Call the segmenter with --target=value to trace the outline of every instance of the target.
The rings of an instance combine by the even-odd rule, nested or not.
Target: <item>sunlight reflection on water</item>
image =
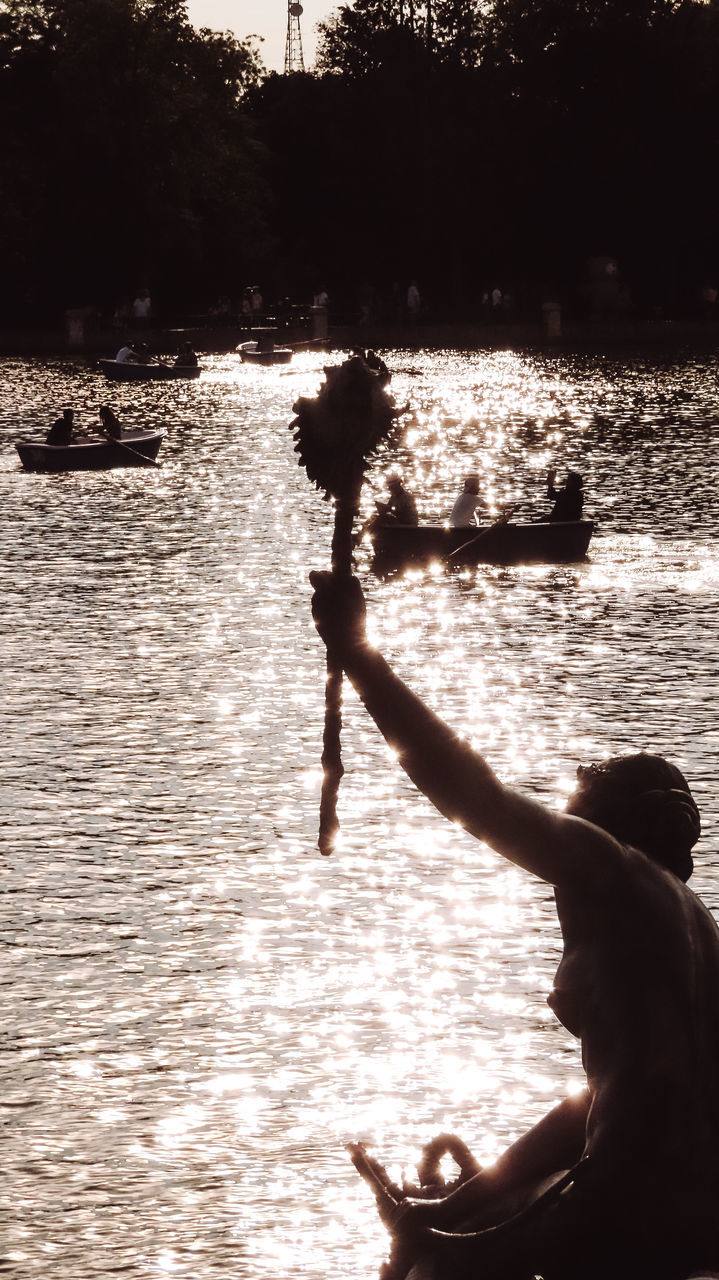
[[[412,790],[350,691],[346,694],[340,850],[327,862],[315,850],[325,664],[309,618],[308,568],[327,564],[332,513],[297,468],[288,426],[296,396],[316,393],[326,357],[300,356],[289,370],[250,369],[232,355],[210,357],[200,382],[111,388],[84,361],[2,361],[0,400],[4,701],[0,723],[7,754],[0,817],[7,845],[2,914],[4,1023],[0,1039],[8,1223],[1,1265],[19,1280],[74,1280],[123,1268],[134,1278],[374,1276],[385,1245],[371,1202],[342,1151],[347,1138],[374,1142],[394,1169],[410,1168],[428,1136],[452,1128],[486,1159],[582,1077],[577,1050],[544,1004],[560,948],[551,893],[446,823]],[[426,520],[444,520],[466,470],[481,470],[493,506],[519,500],[524,518],[541,513],[546,466],[581,469],[598,529],[586,565],[374,575],[366,546],[357,553],[374,637],[399,671],[452,725],[483,749],[500,775],[554,806],[564,803],[578,761],[642,746],[672,755],[692,779],[706,822],[696,886],[717,909],[715,639],[719,609],[718,510],[709,458],[716,434],[713,363],[695,357],[614,359],[557,354],[396,352],[389,357],[397,403],[412,403],[402,440],[378,458],[362,499],[366,518],[389,470],[402,469]],[[40,430],[70,401],[88,422],[107,398],[127,424],[165,427],[161,469],[46,477],[20,472],[11,441]]]

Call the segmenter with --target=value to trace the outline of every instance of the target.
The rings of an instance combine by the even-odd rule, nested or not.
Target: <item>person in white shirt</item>
[[[149,321],[152,311],[151,297],[147,290],[142,290],[135,299],[132,305],[132,313],[133,321],[141,326],[146,325]]]
[[[138,362],[138,355],[133,345],[129,344],[124,344],[118,351],[114,360],[119,363],[132,362]]]
[[[480,509],[485,514],[487,509],[485,501],[479,496],[479,477],[476,473],[466,477],[463,490],[454,503],[450,516],[450,526],[455,527],[476,526],[479,522],[477,518],[477,510]]]

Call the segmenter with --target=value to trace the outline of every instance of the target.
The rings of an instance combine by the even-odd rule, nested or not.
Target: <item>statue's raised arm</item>
[[[327,573],[313,573],[313,614],[319,634],[339,656],[348,678],[409,777],[443,815],[486,843],[508,859],[555,886],[608,878],[612,860],[621,858],[621,850],[605,833],[594,827],[587,828],[580,818],[554,813],[502,783],[481,755],[449,728],[392,670],[377,650],[369,645],[366,634],[364,597],[357,579],[339,582]]]

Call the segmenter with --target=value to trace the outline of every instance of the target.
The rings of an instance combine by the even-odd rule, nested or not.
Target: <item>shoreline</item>
[[[384,351],[433,349],[488,350],[539,348],[550,350],[597,350],[625,347],[693,346],[703,349],[719,347],[719,323],[695,321],[615,322],[607,321],[568,322],[562,325],[560,334],[549,334],[540,323],[507,322],[495,325],[479,323],[435,323],[424,321],[412,326],[368,325],[329,325],[327,350],[349,350],[355,345]],[[48,357],[58,359],[94,359],[111,356],[123,340],[123,334],[113,330],[91,330],[81,343],[71,341],[58,329],[24,330],[0,331],[0,357]],[[149,344],[152,353],[165,354],[175,351],[183,341],[190,341],[199,355],[234,353],[240,341],[247,340],[248,332],[237,327],[227,328],[165,327],[159,326],[136,336]],[[306,329],[280,337],[289,345],[308,341]]]

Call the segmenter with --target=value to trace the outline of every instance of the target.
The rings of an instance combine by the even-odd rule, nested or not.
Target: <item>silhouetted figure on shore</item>
[[[375,1189],[379,1211],[393,1238],[393,1254],[382,1276],[391,1280],[526,1280],[538,1273],[548,1280],[682,1280],[694,1270],[719,1270],[719,930],[711,914],[685,884],[693,871],[692,849],[700,833],[699,813],[684,776],[663,758],[641,753],[577,769],[577,788],[561,814],[502,784],[483,757],[458,736],[401,681],[366,638],[364,601],[358,582],[311,574],[315,624],[408,776],[440,812],[512,863],[552,886],[565,949],[547,1002],[560,1022],[581,1042],[586,1088],[563,1099],[488,1168],[480,1169],[460,1143],[461,1183],[447,1186],[436,1176],[437,1148],[425,1160],[432,1199],[407,1195],[359,1145],[350,1149],[357,1168]]]
[[[148,328],[152,313],[152,306],[150,294],[148,289],[142,289],[135,298],[132,305],[132,317],[133,323],[136,328],[143,329]]]
[[[222,295],[217,300],[209,309],[208,315],[215,321],[220,323],[230,321],[232,314],[232,306],[230,297],[227,295]]]
[[[551,468],[547,476],[547,497],[555,503],[551,512],[546,518],[548,522],[559,522],[576,521],[582,518],[584,496],[582,476],[574,471],[568,472],[567,479],[564,487],[558,490],[555,488],[556,470]]]

